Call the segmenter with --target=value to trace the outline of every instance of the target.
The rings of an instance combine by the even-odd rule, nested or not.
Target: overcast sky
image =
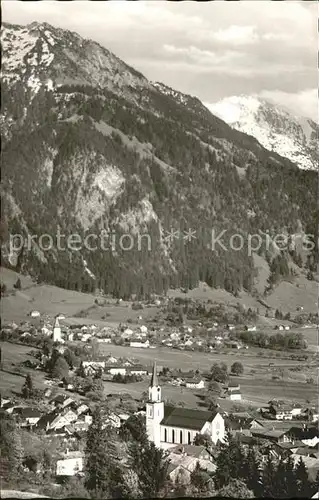
[[[160,81],[178,90],[197,96],[204,102],[214,102],[226,96],[245,94],[255,94],[272,99],[300,114],[318,119],[317,98],[318,94],[317,59],[318,40],[317,29],[317,2],[275,2],[267,1],[213,2],[208,3],[151,1],[145,2],[93,2],[82,0],[67,2],[48,1],[36,2],[23,2],[16,0],[3,0],[2,5],[3,21],[19,24],[27,24],[33,21],[46,21],[53,25],[73,30],[83,36],[96,40],[153,81]]]

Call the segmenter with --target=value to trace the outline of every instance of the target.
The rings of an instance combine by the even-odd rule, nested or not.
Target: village
[[[1,333],[1,367],[3,376],[17,369],[17,364],[8,362],[8,346],[30,348],[25,360],[20,363],[21,391],[1,391],[1,410],[12,417],[19,429],[40,437],[43,443],[54,443],[54,464],[52,472],[55,481],[85,475],[85,439],[92,421],[94,404],[99,404],[103,413],[103,427],[119,433],[129,420],[137,417],[145,421],[150,439],[169,453],[169,479],[173,485],[182,477],[185,484],[191,482],[191,475],[198,465],[205,471],[212,472],[216,469],[216,450],[229,432],[243,448],[255,445],[264,463],[270,455],[276,461],[292,459],[296,465],[301,459],[307,468],[310,483],[315,483],[319,468],[319,434],[318,429],[319,411],[314,396],[303,402],[300,398],[273,398],[262,404],[249,399],[245,393],[244,365],[246,357],[254,348],[231,334],[239,328],[230,323],[222,325],[215,321],[203,332],[203,322],[183,322],[176,326],[167,325],[156,327],[156,323],[145,324],[141,313],[134,325],[129,323],[110,326],[90,324],[69,325],[64,314],[58,314],[51,318],[31,309],[28,319],[19,325],[13,322],[3,326]],[[193,355],[214,355],[207,369],[199,363],[187,361],[188,369],[179,367],[176,358],[172,367],[153,361],[158,352],[175,352]],[[308,358],[305,351],[282,352],[280,361],[275,357],[273,363],[266,363],[267,369],[272,374],[276,361],[295,363]],[[25,457],[24,470],[38,474],[43,473],[43,464],[35,458]],[[219,415],[219,435],[215,435],[209,413]],[[154,427],[153,415],[158,404],[160,409],[157,427]],[[245,332],[256,332],[256,326],[250,324],[240,328]],[[189,396],[199,399],[200,410],[193,402],[188,410]],[[288,332],[290,328],[279,323],[273,329]],[[36,388],[39,373],[42,377],[42,390]],[[225,355],[233,362],[229,367],[222,361]],[[172,416],[166,417],[166,411],[173,406],[174,410]],[[153,385],[157,393],[153,401]],[[131,394],[130,387],[138,388]]]

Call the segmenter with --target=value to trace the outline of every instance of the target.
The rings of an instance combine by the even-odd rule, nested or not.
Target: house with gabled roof
[[[26,427],[30,426],[31,427],[37,424],[37,423],[40,419],[42,415],[42,414],[39,410],[27,407],[23,408],[17,408],[15,412],[14,413],[18,416],[20,424],[22,427]]]
[[[61,395],[58,395],[48,402],[54,407],[57,408],[66,408],[66,407],[71,405],[74,403],[74,399],[71,398],[63,394],[59,394]]]
[[[169,456],[168,475],[170,479],[173,483],[184,484],[189,483],[191,478],[191,474],[195,469],[198,463],[202,470],[206,470],[212,473],[216,470],[216,466],[210,461],[184,454],[169,453]]]
[[[213,461],[213,456],[210,450],[208,450],[205,446],[201,445],[179,445],[169,450],[173,453],[177,454],[190,456],[197,459],[208,460]]]

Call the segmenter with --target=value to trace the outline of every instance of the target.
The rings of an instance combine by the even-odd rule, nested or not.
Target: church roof
[[[201,430],[207,421],[211,422],[214,418],[218,412],[214,412],[183,408],[179,407],[167,406],[165,404],[164,411],[164,417],[162,421],[161,420],[161,425],[165,425],[171,427],[177,427],[195,430]]]
[[[152,375],[150,387],[155,387],[159,386],[157,374],[156,362],[155,361],[153,367],[153,371]]]

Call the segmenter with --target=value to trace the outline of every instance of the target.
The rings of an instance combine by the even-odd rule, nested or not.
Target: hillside
[[[291,112],[263,99],[251,96],[232,96],[215,103],[207,105],[211,112],[215,114],[224,120],[230,125],[236,129],[253,136],[266,148],[279,154],[289,159],[297,164],[300,168],[316,170],[319,164],[319,152],[318,147],[319,127],[317,123],[310,119],[305,117],[294,116]]]
[[[193,288],[201,281],[235,294],[242,290],[252,292],[257,271],[247,242],[249,234],[290,234],[304,232],[316,235],[318,224],[316,172],[301,171],[295,164],[260,145],[256,139],[232,128],[213,114],[195,97],[185,95],[162,84],[151,82],[94,41],[81,39],[80,35],[45,24],[33,23],[27,27],[4,24],[2,31],[3,65],[2,106],[3,155],[2,186],[2,250],[3,264],[19,271],[30,273],[36,280],[79,291],[91,292],[98,287],[122,299],[134,293],[145,296],[154,291],[161,293],[179,286]],[[272,265],[272,272],[278,277],[288,272],[287,260],[298,260],[298,252],[290,251]],[[26,248],[10,248],[10,234],[21,234],[28,243]],[[267,247],[264,242],[257,252],[271,263],[275,254],[273,245]],[[224,248],[220,246],[212,251],[212,228],[217,236],[223,230]],[[229,240],[236,233],[243,238],[242,248],[232,250]],[[317,249],[306,257],[308,269],[315,268],[317,253]],[[67,237],[77,234],[82,248],[66,245]],[[91,234],[90,249],[82,243],[86,234]],[[171,229],[181,231],[171,239],[165,238]],[[139,244],[139,233],[148,236]],[[188,230],[195,231],[195,237],[189,236]],[[64,235],[63,243],[59,245],[59,236]]]

